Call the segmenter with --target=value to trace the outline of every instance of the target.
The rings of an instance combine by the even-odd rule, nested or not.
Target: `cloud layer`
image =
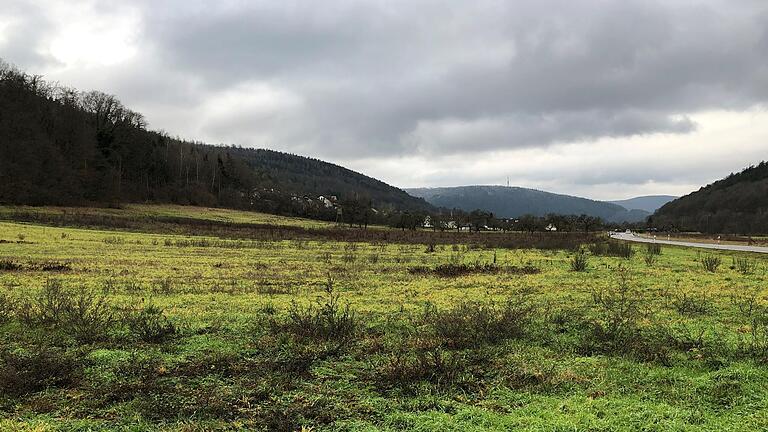
[[[0,57],[23,68],[80,88],[96,88],[115,93],[128,105],[146,114],[151,126],[189,138],[254,147],[268,147],[332,160],[403,186],[499,183],[509,174],[519,184],[616,199],[632,193],[678,193],[755,161],[768,149],[768,142],[729,142],[741,151],[718,157],[725,138],[715,132],[763,114],[768,95],[768,5],[756,0],[680,0],[676,1],[612,0],[460,1],[189,2],[24,2],[13,0],[0,13]],[[653,152],[655,160],[682,153],[686,156],[674,164],[637,164]],[[749,123],[750,133],[730,133],[748,140],[762,138],[765,126]]]

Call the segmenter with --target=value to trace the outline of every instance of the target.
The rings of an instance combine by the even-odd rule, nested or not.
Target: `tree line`
[[[127,108],[115,96],[97,91],[80,91],[48,82],[38,76],[25,73],[0,60],[0,203],[42,205],[81,205],[118,206],[126,202],[155,202],[238,208],[330,220],[338,219],[337,209],[321,204],[319,195],[332,195],[340,201],[365,202],[382,213],[433,209],[429,204],[387,184],[336,165],[313,159],[270,150],[211,145],[185,140],[147,129],[147,122],[143,115]]]
[[[186,140],[148,129],[145,117],[123,105],[115,96],[97,91],[81,91],[45,81],[42,77],[25,73],[0,61],[0,203],[26,205],[90,205],[120,207],[123,203],[146,202],[236,208],[331,221],[350,226],[386,225],[404,230],[427,229],[446,231],[452,230],[545,231],[548,227],[563,231],[588,231],[605,227],[601,219],[588,216],[525,216],[514,219],[498,218],[489,212],[440,209],[380,181],[327,162],[272,150],[210,145]]]

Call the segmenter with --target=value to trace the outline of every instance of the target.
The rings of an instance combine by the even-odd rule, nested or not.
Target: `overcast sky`
[[[523,186],[602,199],[616,199],[645,194],[683,194],[768,156],[768,2],[764,0],[688,0],[372,1],[104,1],[3,1],[0,10],[0,58],[25,70],[82,90],[96,89],[117,95],[127,106],[146,115],[151,128],[202,141],[281,150],[331,161],[401,187],[506,183]]]

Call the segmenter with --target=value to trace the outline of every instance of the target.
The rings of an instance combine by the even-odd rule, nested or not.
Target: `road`
[[[670,245],[708,249],[745,252],[764,253],[768,253],[768,247],[752,246],[743,245],[721,244],[701,243],[682,241],[675,241],[659,239],[654,239],[637,236],[633,233],[611,233],[611,238],[628,241],[644,243],[656,243]]]

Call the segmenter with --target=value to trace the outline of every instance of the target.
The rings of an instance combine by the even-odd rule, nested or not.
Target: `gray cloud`
[[[744,111],[768,102],[768,4],[751,0],[605,1],[542,0],[519,2],[491,1],[382,1],[356,2],[340,0],[323,2],[139,2],[132,5],[143,20],[136,38],[137,54],[114,66],[87,69],[76,65],[58,70],[28,47],[27,38],[39,46],[56,34],[56,19],[19,3],[4,13],[16,18],[0,55],[25,68],[50,68],[58,78],[113,92],[147,115],[152,125],[188,137],[249,146],[264,146],[347,162],[373,158],[390,159],[542,148],[571,143],[589,144],[600,139],[690,133],[697,130],[694,113],[712,110]],[[102,3],[92,12],[113,11],[117,3]],[[609,181],[598,176],[581,176],[573,182]],[[625,177],[636,183],[649,176],[630,172]]]
[[[0,38],[0,56],[17,64],[21,64],[31,67],[41,67],[56,62],[42,50],[47,32],[39,29],[51,29],[56,25],[47,18],[40,6],[16,0],[10,0],[3,3],[3,11],[0,11],[0,24],[4,25],[2,33],[3,38]]]

